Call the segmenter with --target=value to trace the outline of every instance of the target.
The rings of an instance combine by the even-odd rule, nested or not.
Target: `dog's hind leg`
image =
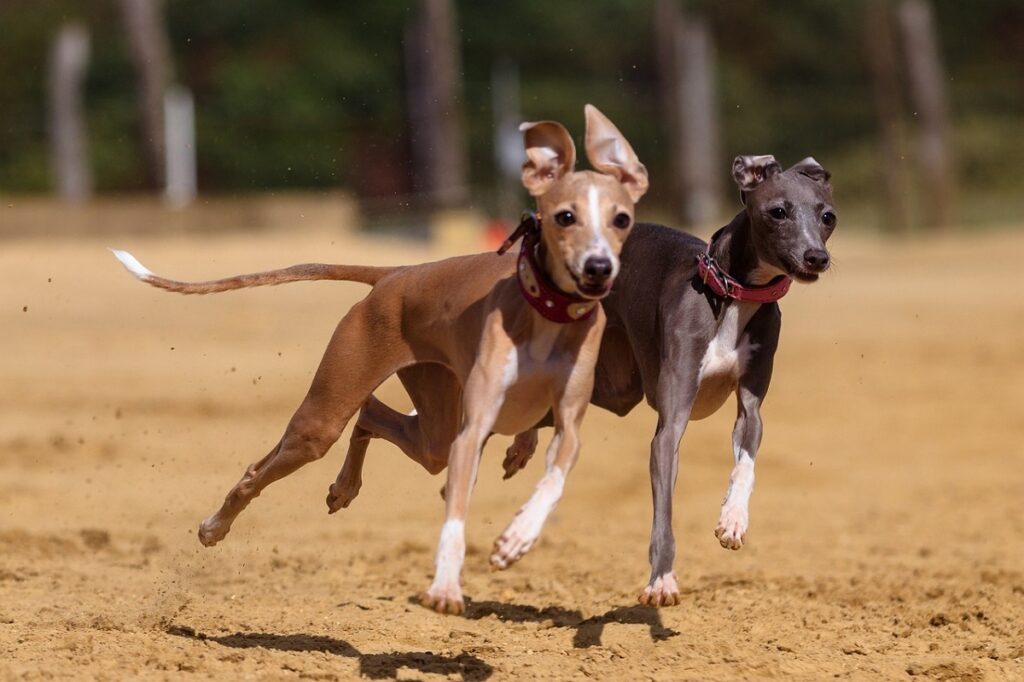
[[[326,501],[329,513],[334,513],[342,508],[347,508],[357,495],[361,487],[362,481],[361,475],[367,449],[374,433],[366,428],[364,424],[364,416],[367,410],[368,401],[361,410],[349,442],[349,446],[343,466],[337,477],[336,482],[330,485]],[[375,400],[372,395],[369,400]]]
[[[248,468],[242,478],[229,492],[219,510],[204,521],[199,527],[199,539],[205,546],[211,546],[225,537],[238,514],[269,484],[286,476],[306,464],[322,457],[338,438],[352,416],[377,386],[392,373],[412,360],[411,349],[399,338],[380,338],[382,325],[370,325],[368,300],[353,308],[339,324],[330,342],[307,395],[289,423],[281,440],[268,455]],[[379,331],[373,337],[366,331],[373,328]]]
[[[330,513],[347,506],[358,493],[361,483],[361,472],[370,438],[382,438],[399,447],[406,455],[434,476],[445,468],[451,445],[458,432],[461,400],[461,388],[454,374],[442,365],[423,363],[399,369],[398,375],[417,409],[409,415],[398,412],[371,395],[361,409],[344,464],[327,497],[327,503]]]
[[[517,434],[514,438],[513,443],[507,448],[505,458],[502,465],[504,470],[503,480],[507,480],[525,467],[532,457],[538,445],[538,438],[537,427]]]
[[[680,354],[686,351],[680,344],[673,344],[668,350],[667,356],[662,365],[663,373],[657,385],[658,424],[651,446],[650,468],[653,503],[653,520],[649,550],[651,573],[649,582],[638,598],[641,604],[659,607],[679,604],[680,596],[674,569],[675,541],[672,525],[672,498],[678,471],[679,447],[688,423],[697,389],[697,377],[687,372],[690,365],[680,360]]]

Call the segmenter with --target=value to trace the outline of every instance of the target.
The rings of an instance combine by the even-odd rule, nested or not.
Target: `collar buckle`
[[[532,237],[539,233],[541,221],[540,217],[533,212],[528,210],[523,210],[521,217],[521,222],[497,250],[497,255],[502,255],[508,251],[521,238],[527,241]]]
[[[716,296],[740,301],[760,303],[769,303],[776,302],[787,293],[792,281],[790,277],[782,275],[766,285],[760,286],[744,286],[734,278],[724,271],[710,253],[711,244],[708,248],[697,256],[698,266],[698,277],[709,290]]]

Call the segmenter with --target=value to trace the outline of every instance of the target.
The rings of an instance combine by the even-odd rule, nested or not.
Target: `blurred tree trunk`
[[[659,82],[659,103],[663,118],[662,127],[666,136],[666,147],[670,152],[671,191],[674,195],[675,205],[681,216],[685,211],[685,194],[681,180],[684,165],[680,151],[679,72],[676,47],[678,28],[682,22],[680,3],[676,0],[656,0],[653,13],[655,42]]]
[[[673,157],[674,187],[680,196],[683,220],[686,225],[707,224],[717,217],[720,199],[720,173],[713,44],[706,22],[699,18],[683,15],[679,3],[673,0],[658,0],[654,10],[655,28],[663,107],[667,119],[668,141]]]
[[[949,140],[948,106],[943,68],[931,4],[925,0],[902,0],[899,9],[899,22],[903,40],[910,91],[919,126],[919,159],[925,184],[928,224],[938,228],[948,227],[953,217],[956,204],[953,164]]]
[[[89,33],[83,25],[69,24],[61,28],[52,48],[49,78],[49,98],[52,165],[57,195],[65,201],[82,201],[91,194],[91,176],[88,161],[87,145],[82,103],[84,77],[89,60],[90,46]]]
[[[872,93],[880,130],[879,178],[884,199],[883,221],[887,229],[901,233],[909,230],[909,188],[906,165],[905,141],[902,130],[902,110],[900,88],[898,51],[891,10],[892,6],[889,0],[868,0],[865,7],[865,47],[872,80]]]
[[[414,17],[406,32],[405,48],[408,78],[408,111],[413,161],[413,182],[415,191],[426,194],[432,204],[442,207],[453,207],[466,203],[468,196],[465,137],[460,98],[460,82],[459,41],[457,35],[452,0],[422,0],[419,13]]]
[[[165,166],[164,127],[164,93],[169,81],[171,72],[168,43],[162,20],[162,0],[121,0],[122,15],[133,62],[137,73],[137,91],[140,125],[141,147],[144,159],[147,183],[151,189],[160,189],[164,186]]]

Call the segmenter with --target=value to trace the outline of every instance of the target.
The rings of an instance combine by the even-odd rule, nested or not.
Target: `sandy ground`
[[[210,550],[200,547],[194,531],[240,474],[275,443],[302,396],[335,322],[365,290],[356,284],[315,283],[202,298],[173,296],[134,283],[102,248],[110,243],[130,248],[152,268],[175,277],[204,277],[304,261],[412,262],[440,255],[421,248],[317,230],[246,235],[8,240],[0,248],[0,626],[0,678],[182,679],[658,679],[1024,679],[1024,297],[1019,274],[1024,235],[997,234],[888,245],[840,231],[834,242],[836,270],[814,287],[797,287],[783,303],[785,323],[766,419],[748,546],[738,553],[722,550],[712,534],[731,464],[731,407],[689,429],[684,440],[676,512],[682,606],[657,611],[635,605],[645,580],[650,511],[647,453],[655,415],[643,406],[623,420],[595,408],[587,415],[582,459],[539,546],[507,573],[487,570],[487,548],[540,476],[539,458],[511,482],[501,482],[500,460],[508,439],[495,438],[488,448],[471,510],[465,582],[471,602],[466,617],[439,617],[411,600],[429,582],[442,513],[440,484],[386,443],[372,445],[361,495],[347,511],[328,517],[323,498],[342,461],[344,446],[271,488],[244,513],[225,542]],[[396,386],[387,384],[379,394],[397,406],[405,405]]]

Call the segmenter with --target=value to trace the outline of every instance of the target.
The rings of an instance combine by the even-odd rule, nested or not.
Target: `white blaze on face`
[[[612,264],[612,276],[617,275],[619,263],[603,233],[604,221],[602,216],[600,190],[597,185],[589,185],[587,193],[587,224],[589,228],[589,237],[587,245],[580,253],[579,261],[576,265],[576,273],[582,274],[587,260],[591,258],[608,258]]]

